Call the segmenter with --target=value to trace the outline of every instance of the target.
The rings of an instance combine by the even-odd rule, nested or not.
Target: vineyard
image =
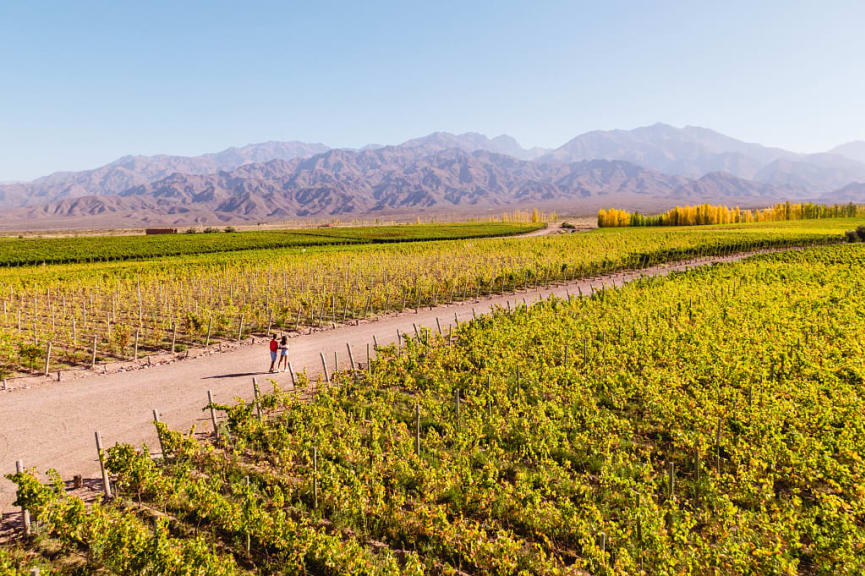
[[[330,244],[356,244],[474,238],[520,234],[538,229],[540,225],[490,222],[482,223],[325,228],[293,230],[216,233],[174,234],[151,236],[92,236],[57,238],[0,239],[0,267],[46,264],[65,264],[83,262],[108,262],[247,250],[314,246]]]
[[[206,442],[159,424],[159,449],[116,444],[104,454],[118,498],[92,507],[65,493],[61,482],[42,483],[30,472],[14,475],[21,504],[33,513],[35,535],[28,549],[10,547],[0,558],[10,572],[37,564],[58,574],[99,570],[115,573],[221,574],[861,574],[865,568],[865,364],[865,248],[849,243],[781,253],[636,282],[584,298],[553,299],[528,307],[501,309],[445,335],[424,331],[400,346],[381,349],[371,365],[334,375],[330,384],[301,377],[293,390],[261,390],[255,402],[211,406],[220,416],[215,436]]]
[[[651,230],[647,229],[601,230],[583,234],[519,238],[494,238],[403,243],[310,246],[178,256],[152,260],[25,266],[0,269],[0,376],[45,373],[72,367],[93,368],[110,362],[137,361],[157,352],[179,353],[197,346],[209,346],[221,341],[235,341],[274,330],[298,332],[367,318],[377,314],[433,305],[625,269],[643,268],[659,262],[761,248],[837,242],[862,220],[838,219],[691,229]]]

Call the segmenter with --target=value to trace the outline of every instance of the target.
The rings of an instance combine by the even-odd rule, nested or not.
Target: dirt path
[[[180,361],[137,370],[54,382],[0,393],[0,474],[14,472],[16,459],[22,459],[26,467],[35,466],[41,473],[53,467],[67,480],[77,473],[91,479],[99,474],[93,431],[100,430],[106,447],[119,442],[157,446],[157,441],[152,420],[152,409],[158,409],[164,421],[173,428],[187,429],[194,424],[198,430],[211,430],[209,418],[202,408],[207,404],[207,391],[212,390],[216,402],[226,402],[236,396],[252,398],[252,377],[257,376],[264,390],[268,390],[267,378],[273,378],[281,387],[290,388],[290,374],[268,375],[269,357],[266,341],[254,346],[241,346],[222,353],[206,354]],[[414,334],[414,324],[436,330],[437,318],[445,333],[457,317],[461,323],[490,311],[492,307],[535,302],[550,295],[587,294],[606,285],[619,285],[644,275],[659,275],[712,263],[739,260],[750,254],[697,259],[521,292],[380,317],[376,320],[295,337],[290,340],[290,358],[295,371],[317,376],[321,371],[320,353],[324,353],[330,370],[334,369],[334,352],[338,355],[340,369],[348,366],[347,343],[351,345],[355,361],[366,362],[367,344],[372,348],[373,337],[381,346],[395,342],[398,332]],[[11,512],[15,486],[5,478],[0,481],[0,511]]]

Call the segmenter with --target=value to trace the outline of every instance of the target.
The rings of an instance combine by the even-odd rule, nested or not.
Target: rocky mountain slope
[[[386,147],[373,150],[332,150],[309,158],[246,164],[233,170],[204,175],[174,173],[164,179],[130,188],[116,196],[89,196],[18,210],[20,216],[31,219],[113,214],[126,220],[134,218],[180,224],[235,220],[260,221],[310,217],[407,213],[531,206],[567,207],[582,204],[594,206],[613,205],[625,199],[644,209],[662,203],[698,202],[710,196],[717,201],[766,204],[784,196],[786,192],[772,186],[745,181],[726,174],[712,173],[698,180],[664,174],[621,161],[594,160],[566,163],[538,163],[480,150],[471,152],[456,148],[430,152],[422,148]]]
[[[194,157],[170,156],[128,156],[91,171],[58,173],[26,183],[0,184],[0,222],[59,222],[62,227],[71,220],[144,224],[153,222],[177,224],[240,221],[260,221],[296,218],[464,211],[525,206],[548,206],[588,213],[600,207],[613,205],[648,210],[689,202],[710,202],[758,206],[785,199],[818,199],[830,202],[859,197],[855,183],[865,182],[865,165],[852,158],[858,149],[853,142],[830,153],[803,155],[740,141],[703,128],[679,128],[658,124],[633,130],[596,131],[584,134],[553,150],[523,148],[506,134],[491,139],[478,133],[453,134],[438,132],[394,146],[367,146],[361,149],[329,149],[320,143],[276,142],[257,144]]]
[[[230,148],[221,152],[192,157],[164,155],[148,156],[126,156],[96,169],[76,172],[58,172],[27,183],[0,184],[0,206],[10,207],[31,205],[91,195],[115,195],[133,187],[162,179],[174,173],[195,174],[207,174],[225,170],[230,170],[247,163],[311,156],[326,151],[327,147],[323,145],[298,142],[269,142],[236,148]]]

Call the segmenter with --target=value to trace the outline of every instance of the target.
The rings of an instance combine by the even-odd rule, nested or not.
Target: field
[[[357,244],[475,238],[493,236],[505,236],[533,231],[541,224],[491,223],[458,223],[454,224],[319,228],[270,231],[224,232],[143,236],[91,236],[56,238],[0,238],[0,267],[87,262],[121,261],[247,250],[313,246],[333,244]]]
[[[138,359],[158,351],[177,352],[223,340],[240,340],[252,333],[262,334],[273,328],[297,331],[361,319],[375,314],[440,303],[629,268],[639,268],[663,261],[756,248],[840,241],[843,231],[855,226],[857,220],[835,219],[831,220],[658,230],[638,229],[605,229],[583,234],[521,238],[482,238],[440,241],[395,242],[396,237],[414,240],[433,236],[428,227],[391,227],[374,234],[369,230],[327,229],[319,233],[329,241],[349,239],[358,245],[311,245],[162,257],[157,259],[10,267],[0,271],[0,296],[4,310],[0,322],[0,371],[7,376]],[[479,227],[451,225],[438,232],[448,237],[499,230],[513,233],[519,225],[483,225]],[[88,238],[72,240],[104,242],[114,238]],[[180,242],[179,236],[164,241]]]
[[[16,475],[20,500],[42,521],[30,551],[12,548],[5,553],[8,566],[40,564],[60,572],[85,569],[116,573],[305,574],[861,574],[865,565],[865,509],[863,505],[865,429],[865,315],[865,250],[859,245],[835,245],[754,257],[746,261],[639,281],[586,298],[556,300],[496,313],[460,327],[449,337],[427,332],[403,346],[384,349],[368,369],[338,373],[330,386],[302,378],[295,390],[265,390],[257,402],[214,406],[225,415],[218,437],[204,442],[160,425],[161,458],[129,445],[114,445],[105,455],[121,497],[109,504],[89,506],[28,474]]]

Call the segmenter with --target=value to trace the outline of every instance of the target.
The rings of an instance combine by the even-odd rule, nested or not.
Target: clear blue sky
[[[739,138],[810,153],[865,136],[865,2],[725,1],[472,2],[468,1],[223,2],[213,1],[7,1],[0,4],[0,181],[31,178],[57,170],[91,168],[125,154],[195,154],[266,140],[319,141],[334,147],[394,143],[437,130],[511,134],[524,145],[558,146],[577,134],[592,129],[627,128],[658,122],[706,126]]]

